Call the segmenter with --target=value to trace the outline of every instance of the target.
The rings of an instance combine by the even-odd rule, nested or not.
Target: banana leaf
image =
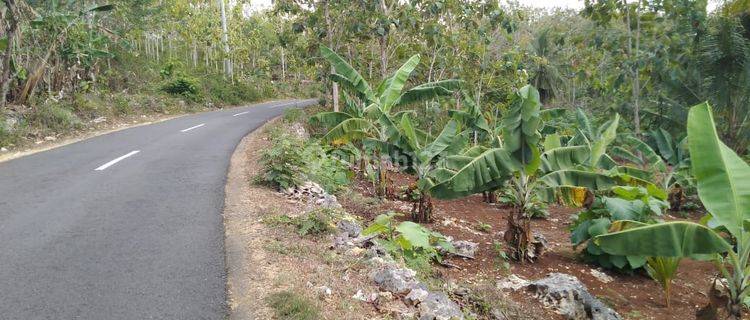
[[[714,231],[699,224],[682,221],[650,225],[628,229],[596,237],[594,241],[603,251],[615,255],[630,255],[676,257],[691,257],[697,255],[703,255],[726,252],[732,250],[732,246]]]
[[[359,73],[341,57],[328,47],[321,45],[320,48],[320,52],[323,57],[330,62],[336,72],[336,73],[347,79],[356,90],[369,99],[367,100],[372,100],[373,92],[369,85]]]
[[[380,101],[381,107],[385,112],[389,112],[392,107],[394,106],[401,95],[403,89],[410,75],[419,63],[420,59],[419,55],[414,55],[402,65],[390,79],[385,87],[383,92],[380,96]]]
[[[423,101],[442,96],[448,96],[461,87],[465,83],[461,80],[453,79],[448,79],[421,84],[411,88],[405,91],[394,104],[395,106],[399,106]]]
[[[688,117],[688,135],[693,174],[697,181],[697,187],[700,198],[707,210],[719,224],[727,228],[733,236],[740,238],[742,232],[744,221],[750,219],[750,166],[733,151],[720,141],[714,124],[712,110],[706,102],[691,108]]]
[[[432,196],[442,199],[454,199],[489,190],[491,190],[503,185],[505,181],[521,168],[506,150],[499,148],[488,150],[479,156],[474,158],[460,169],[450,178],[432,187],[429,191]]]

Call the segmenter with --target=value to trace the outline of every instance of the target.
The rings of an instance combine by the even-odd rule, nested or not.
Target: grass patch
[[[320,312],[317,306],[309,299],[301,295],[291,291],[281,291],[271,295],[265,300],[274,311],[276,315],[279,319],[298,320],[312,320],[321,319]]]

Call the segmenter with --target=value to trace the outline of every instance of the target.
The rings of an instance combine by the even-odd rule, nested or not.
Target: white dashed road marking
[[[249,113],[249,111],[244,111],[246,112],[241,112],[233,115],[233,117],[239,116],[242,115]]]
[[[197,128],[201,127],[205,125],[205,123],[203,123],[186,129],[181,130],[182,133],[183,131],[183,133]]]
[[[95,169],[95,171],[102,171],[115,164],[118,162],[123,160],[140,152],[140,150],[134,150],[136,151],[131,151],[131,152],[115,159]]]

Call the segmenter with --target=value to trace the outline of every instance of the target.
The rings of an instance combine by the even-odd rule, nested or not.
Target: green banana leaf
[[[403,136],[404,136],[407,143],[413,152],[416,152],[421,149],[421,147],[415,130],[408,115],[404,115],[401,119],[399,126]]]
[[[494,189],[500,186],[516,172],[521,168],[518,163],[511,157],[510,153],[503,149],[499,148],[495,148],[487,151],[472,160],[461,168],[450,178],[432,187],[429,191],[432,196],[442,199],[454,199],[485,191]]]
[[[613,120],[605,124],[602,131],[600,136],[593,142],[591,149],[591,155],[589,163],[592,168],[596,168],[601,158],[605,153],[607,148],[612,141],[616,138],[616,132],[619,122],[619,114],[616,114]]]
[[[311,122],[315,124],[320,124],[325,127],[328,128],[334,127],[344,121],[353,118],[353,116],[347,113],[341,112],[321,112],[316,114],[310,118]]]
[[[741,236],[744,221],[750,219],[750,166],[733,151],[720,141],[715,127],[711,108],[707,102],[693,107],[689,111],[687,127],[692,170],[697,182],[698,193],[702,202],[718,223],[727,228],[731,234],[737,237]]]
[[[334,127],[322,137],[322,140],[326,142],[332,142],[336,140],[342,140],[346,142],[352,141],[367,136],[369,132],[376,129],[372,123],[366,119],[356,118],[349,118],[351,119],[346,119]]]
[[[596,237],[594,241],[604,252],[615,255],[630,255],[676,257],[691,257],[697,255],[703,255],[726,252],[732,250],[732,246],[714,231],[699,224],[682,221],[650,225],[628,229]]]
[[[394,104],[396,106],[400,106],[423,101],[442,96],[449,96],[463,85],[464,81],[455,79],[447,79],[438,81],[421,84],[411,88],[405,91]]]
[[[537,145],[541,138],[539,131],[541,124],[539,113],[541,105],[539,93],[533,86],[527,85],[520,89],[517,93],[516,99],[508,113],[502,121],[502,129],[504,149],[508,152],[512,154],[516,160],[525,165],[535,162],[534,155],[539,153]]]
[[[590,151],[588,147],[584,146],[572,146],[568,147],[561,147],[549,150],[543,153],[541,157],[542,161],[541,171],[545,173],[549,173],[555,171],[567,169],[572,169],[586,163],[590,156]]]
[[[389,112],[396,103],[400,97],[403,89],[410,75],[419,63],[420,59],[419,55],[414,55],[396,71],[396,73],[388,80],[383,92],[380,97],[380,101],[381,107],[385,112]]]
[[[373,92],[369,85],[359,73],[341,57],[328,47],[321,45],[320,50],[321,55],[333,66],[336,73],[347,79],[356,90],[368,98],[368,100],[372,100]]]
[[[420,151],[418,155],[420,162],[425,164],[431,162],[434,158],[452,145],[457,136],[458,130],[458,123],[452,119],[445,126],[441,132],[435,140]]]

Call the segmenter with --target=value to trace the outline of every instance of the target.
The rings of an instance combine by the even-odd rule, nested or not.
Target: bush
[[[47,104],[40,107],[30,117],[30,121],[35,124],[52,130],[58,132],[79,128],[84,124],[81,121],[72,111],[57,103]]]
[[[283,291],[272,294],[265,300],[271,308],[275,310],[276,317],[280,319],[301,320],[315,320],[321,318],[317,306],[310,300],[301,295],[291,291]]]
[[[612,255],[605,252],[595,243],[591,240],[595,237],[609,232],[613,222],[619,220],[628,220],[649,223],[654,221],[654,217],[659,216],[668,208],[668,204],[665,200],[667,196],[662,191],[649,188],[637,187],[614,187],[615,197],[600,196],[596,198],[590,208],[575,215],[571,230],[571,241],[575,249],[580,246],[585,247],[581,251],[581,255],[586,262],[593,263],[608,269],[613,269],[624,272],[630,272],[634,270],[643,268],[646,263],[646,257],[638,256],[632,256]]]
[[[290,123],[299,122],[304,118],[306,117],[306,114],[304,110],[297,108],[291,108],[289,109],[285,109],[282,118],[284,121]]]
[[[167,93],[175,95],[179,95],[194,101],[200,97],[198,84],[196,80],[192,78],[185,76],[176,76],[176,77],[168,81],[162,86],[162,90]]]
[[[328,208],[318,208],[298,217],[291,217],[287,215],[277,215],[262,219],[264,223],[270,226],[279,226],[284,225],[293,226],[301,236],[327,234],[332,233],[335,229],[335,224],[334,222],[342,216],[338,211]]]
[[[273,140],[272,146],[264,151],[261,157],[261,162],[264,168],[261,181],[270,186],[280,189],[285,189],[299,185],[304,174],[303,169],[305,165],[302,155],[299,151],[303,146],[303,142],[288,135],[283,135]]]
[[[262,183],[276,188],[283,189],[296,186],[305,181],[309,180],[317,183],[329,193],[334,193],[344,186],[350,183],[350,179],[353,174],[349,169],[345,162],[329,155],[326,149],[318,143],[314,141],[305,142],[289,134],[277,133],[282,130],[277,130],[270,134],[273,138],[271,147],[265,150],[261,158],[261,162],[265,169],[260,179]]]

